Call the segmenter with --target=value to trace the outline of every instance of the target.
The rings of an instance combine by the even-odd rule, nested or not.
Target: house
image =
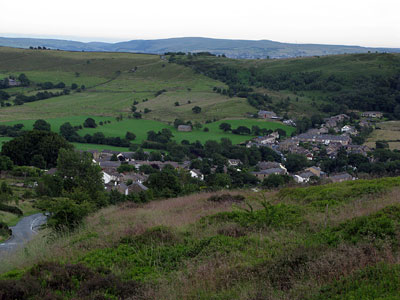
[[[329,180],[335,183],[340,182],[352,180],[354,180],[356,179],[349,174],[347,173],[341,173],[343,174],[338,174],[330,176],[329,175]]]
[[[377,118],[381,118],[383,117],[383,113],[376,111],[367,111],[362,113],[362,117]]]
[[[133,183],[129,185],[124,184],[126,183],[122,183],[118,185],[117,184],[116,188],[119,192],[127,196],[128,195],[134,193],[140,193],[140,192],[148,190],[148,188],[142,184],[140,183]]]
[[[133,160],[134,152],[122,152],[118,154],[117,157],[120,161],[129,161]]]
[[[313,167],[310,167],[304,170],[311,173],[315,176],[319,178],[323,175],[326,174],[321,170],[322,169],[316,166],[311,166]]]
[[[328,145],[333,142],[343,144],[341,145],[346,145],[350,144],[351,140],[351,138],[347,136],[340,136],[325,134],[315,135],[304,133],[297,136],[293,137],[294,140],[297,140],[301,142],[309,142],[322,143]]]
[[[332,119],[327,119],[325,122],[325,126],[328,128],[335,128],[337,125],[337,121]]]
[[[275,168],[281,168],[285,170],[287,169],[280,163],[279,162],[263,161],[262,161],[257,163],[257,167],[261,170],[263,170]]]
[[[303,172],[297,175],[294,175],[293,177],[296,183],[305,183],[309,182],[309,181],[312,176],[316,176],[311,172],[307,171],[308,172]]]
[[[241,161],[240,159],[229,159],[228,162],[229,166],[238,166],[243,163]]]
[[[271,134],[271,135],[266,136],[262,136],[255,138],[252,140],[254,143],[263,145],[267,144],[271,144],[275,143],[276,139],[277,139],[276,135]],[[279,139],[279,135],[278,133],[278,137]]]
[[[49,169],[46,173],[46,175],[55,175],[57,171],[57,168],[53,168]]]
[[[179,130],[177,131],[184,132],[190,132],[192,131],[192,127],[189,125],[179,125],[177,129]]]
[[[296,123],[292,120],[290,119],[288,120],[283,120],[283,122],[286,126],[287,125],[291,126],[296,127]]]
[[[350,118],[348,115],[344,114],[340,114],[335,116],[330,117],[331,120],[335,120],[337,122],[342,122],[347,119],[351,119]]]
[[[121,164],[121,162],[119,161],[100,161],[99,163],[100,167],[104,169],[105,168],[115,168],[115,169],[119,167]]]
[[[324,127],[323,127],[319,129],[319,134],[327,134],[329,132],[328,128]]]
[[[260,180],[262,180],[266,178],[270,175],[273,174],[282,175],[286,174],[286,171],[284,169],[280,168],[270,168],[272,169],[263,170],[256,172],[252,172],[252,174],[258,178]]]
[[[361,120],[359,123],[359,126],[362,127],[370,127],[371,126],[369,122],[365,120]]]
[[[368,146],[362,145],[347,145],[346,149],[348,153],[353,154],[360,154],[364,156],[367,156],[368,152],[372,151],[371,150]]]
[[[354,127],[347,125],[346,125],[342,127],[341,130],[342,133],[347,133],[353,135],[357,134],[358,133],[356,129]]]
[[[125,182],[131,181],[134,182],[141,183],[145,182],[148,178],[149,177],[148,175],[132,172],[128,172],[130,173],[122,174],[122,180]]]
[[[278,119],[277,115],[272,111],[270,111],[260,110],[258,113],[258,117],[264,119]]]
[[[9,87],[13,87],[20,86],[21,84],[20,82],[14,79],[9,78],[8,81],[8,85]]]
[[[204,176],[200,171],[196,169],[193,169],[189,171],[192,178],[196,178],[202,180],[204,180]]]

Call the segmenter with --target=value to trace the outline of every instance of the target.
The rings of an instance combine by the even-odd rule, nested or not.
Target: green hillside
[[[349,108],[356,110],[378,110],[391,114],[400,102],[400,54],[368,53],[330,56],[318,56],[303,58],[296,58],[281,60],[235,60],[207,55],[173,55],[170,60],[178,64],[190,67],[195,71],[224,82],[228,85],[227,94],[248,97],[248,88],[252,88],[254,92],[266,93],[272,97],[272,102],[264,104],[275,111],[286,113],[295,118],[301,115],[309,116],[316,113],[334,114],[346,112]]]
[[[87,115],[98,116],[115,116],[129,113],[133,101],[139,101],[138,109],[143,111],[146,107],[153,111],[145,118],[163,121],[172,121],[177,117],[188,119],[193,119],[192,108],[197,105],[203,108],[203,112],[194,118],[201,120],[230,117],[245,117],[246,113],[255,111],[244,99],[231,98],[213,93],[212,88],[220,83],[207,77],[196,74],[190,69],[166,62],[155,55],[143,55],[120,53],[96,53],[53,51],[40,51],[5,48],[0,48],[0,74],[17,76],[23,72],[32,82],[39,83],[49,81],[55,84],[61,81],[68,86],[75,82],[78,86],[85,85],[86,90],[79,92],[73,92],[69,95],[28,103],[21,106],[4,107],[0,109],[0,120],[5,121],[45,118],[52,118]],[[8,89],[10,94],[33,92],[31,87],[17,88]],[[176,108],[173,104],[178,100],[183,105]],[[156,92],[166,90],[161,96],[156,97]],[[148,99],[147,103],[141,103],[144,99]],[[230,106],[232,109],[223,109]]]

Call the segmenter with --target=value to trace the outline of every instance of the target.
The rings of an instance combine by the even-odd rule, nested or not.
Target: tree
[[[51,212],[50,217],[47,222],[47,226],[54,229],[58,231],[66,229],[71,229],[75,228],[83,219],[86,216],[93,210],[93,205],[87,201],[79,203],[71,199],[65,198],[59,198],[55,199],[49,198],[45,198],[37,202],[37,206],[42,210],[47,212]]]
[[[5,156],[0,156],[0,171],[8,171],[13,169],[13,163],[11,159],[9,157]]]
[[[40,154],[35,154],[32,158],[30,165],[41,169],[45,169],[46,167],[46,163],[42,155]]]
[[[376,149],[382,149],[389,148],[389,146],[388,142],[384,141],[376,141]]]
[[[169,198],[178,196],[182,192],[182,187],[180,181],[178,177],[178,173],[170,166],[166,166],[161,172],[155,173],[150,175],[147,182],[148,186],[154,190],[156,196]]]
[[[22,86],[28,86],[30,85],[30,81],[27,76],[23,73],[18,76],[18,80],[19,80]]]
[[[160,152],[156,151],[154,151],[150,153],[149,160],[152,161],[160,161],[162,160],[162,156]]]
[[[144,108],[144,113],[146,114],[150,112],[151,112],[151,110],[147,108]]]
[[[78,88],[78,85],[76,83],[72,83],[71,85],[71,89],[74,90]]]
[[[92,118],[87,118],[84,122],[83,126],[86,128],[96,128],[97,126],[97,125],[94,119]]]
[[[192,112],[196,114],[199,114],[201,111],[202,110],[201,107],[197,106],[195,106],[192,108]]]
[[[0,100],[7,100],[11,97],[10,96],[7,92],[0,90]]]
[[[397,104],[394,109],[394,115],[396,119],[400,119],[400,104]]]
[[[134,112],[133,115],[134,118],[137,119],[141,119],[142,117],[142,115],[138,112]]]
[[[231,131],[231,125],[228,123],[221,123],[219,126],[219,128],[225,132],[230,131]]]
[[[286,131],[280,128],[276,129],[276,131],[279,135],[281,137],[286,137]]]
[[[136,112],[137,108],[135,105],[132,105],[131,108],[131,112],[134,112],[132,113]]]
[[[180,106],[179,102],[175,102],[174,105],[176,106]]]
[[[33,131],[24,132],[21,136],[3,144],[2,150],[1,154],[7,156],[12,160],[14,164],[21,166],[26,166],[30,164],[34,155],[41,154],[46,162],[46,166],[49,168],[55,167],[60,149],[71,149],[74,147],[67,142],[64,138],[57,134],[52,132],[42,131]]]
[[[185,121],[184,121],[180,119],[175,119],[174,123],[174,127],[177,128],[178,128],[179,125],[184,125],[186,124]]]
[[[60,135],[64,137],[67,140],[71,142],[78,141],[79,137],[75,129],[68,121],[60,126]]]
[[[51,131],[51,125],[44,120],[42,119],[40,119],[36,121],[33,126],[33,129],[36,130]]]
[[[304,155],[292,153],[290,154],[288,154],[287,157],[285,164],[286,167],[289,172],[295,172],[300,171],[307,167],[308,166],[308,162],[307,158]]]
[[[129,132],[126,132],[125,138],[130,141],[135,140],[136,136],[134,133],[127,131]]]
[[[104,191],[102,170],[99,165],[93,163],[92,160],[91,154],[86,152],[81,153],[72,150],[60,149],[57,161],[57,176],[63,179],[63,187],[67,194],[70,193],[72,198],[80,198],[76,193],[88,194],[89,201],[94,203],[98,208],[105,204],[100,194]]]

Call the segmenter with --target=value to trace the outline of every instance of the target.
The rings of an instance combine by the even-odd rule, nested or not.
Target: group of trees
[[[35,95],[28,96],[23,94],[17,94],[14,100],[13,101],[15,105],[22,105],[25,103],[38,101],[60,96],[65,95],[67,95],[71,92],[67,89],[65,89],[61,92],[48,92],[50,91],[39,92]]]
[[[10,141],[6,142],[2,147],[1,154],[10,158],[15,165],[25,166],[41,164],[41,167],[48,168],[55,167],[59,151],[61,148],[68,149],[73,149],[73,146],[67,142],[64,138],[55,133],[48,131],[35,130],[33,131],[28,131],[24,132],[19,136]]]

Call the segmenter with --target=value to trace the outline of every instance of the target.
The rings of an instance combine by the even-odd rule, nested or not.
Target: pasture
[[[186,140],[193,142],[198,140],[203,143],[208,140],[215,140],[219,141],[222,138],[229,138],[235,145],[255,137],[251,135],[238,135],[228,132],[224,132],[218,127],[222,123],[229,123],[234,129],[240,126],[245,126],[251,129],[252,125],[267,129],[275,130],[279,128],[285,130],[289,136],[294,130],[294,128],[280,123],[255,119],[232,119],[222,120],[203,125],[202,129],[195,129],[191,132],[180,132],[171,125],[157,121],[142,119],[130,119],[126,118],[121,121],[116,121],[116,119],[111,117],[98,117],[92,116],[97,124],[97,128],[85,128],[78,130],[78,134],[82,136],[88,133],[92,135],[97,132],[102,132],[107,137],[124,137],[127,131],[133,132],[136,136],[134,143],[140,143],[147,139],[147,132],[152,130],[157,132],[165,128],[170,129],[174,135],[173,139],[179,142]],[[51,131],[58,132],[61,125],[66,122],[70,122],[74,126],[82,125],[88,116],[75,116],[66,118],[44,119],[51,124]],[[102,145],[82,144],[75,144],[76,148],[81,150],[96,149],[123,150],[116,147]],[[20,123],[24,124],[24,130],[32,130],[35,120],[23,120],[1,123],[0,124],[14,125]],[[102,121],[112,121],[103,125],[98,124]],[[207,132],[203,131],[206,126],[210,130]]]

